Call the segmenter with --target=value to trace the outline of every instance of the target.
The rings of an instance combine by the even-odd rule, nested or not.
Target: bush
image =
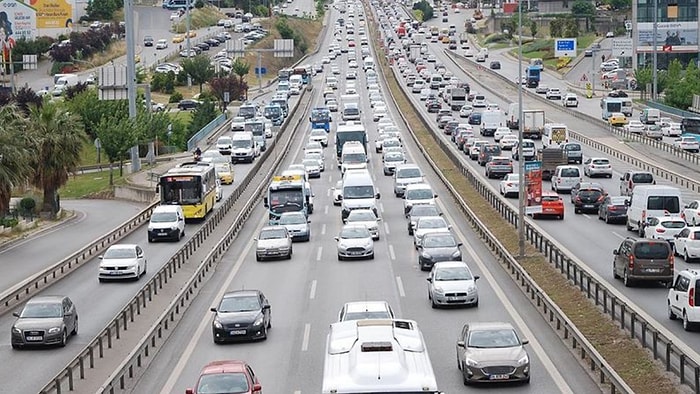
[[[2,227],[7,227],[11,228],[17,226],[19,222],[18,219],[16,219],[11,217],[8,217],[0,219],[0,225],[4,226]]]
[[[36,207],[36,201],[31,197],[26,197],[21,200],[19,205],[23,212],[29,213],[34,211]]]
[[[169,103],[177,103],[183,99],[183,95],[179,92],[174,92],[170,97],[169,99]]]
[[[484,43],[487,44],[507,41],[507,36],[506,38],[505,34],[499,33],[494,33],[485,38]]]
[[[536,40],[529,43],[523,45],[523,53],[542,51],[547,51],[552,50],[554,45],[554,41],[550,39],[545,40]]]

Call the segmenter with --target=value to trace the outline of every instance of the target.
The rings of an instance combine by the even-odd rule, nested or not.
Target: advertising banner
[[[3,51],[8,51],[14,47],[16,40],[23,38],[32,39],[36,38],[36,11],[29,6],[21,2],[14,0],[2,0],[0,3],[0,47]]]
[[[26,0],[36,11],[36,26],[38,29],[53,28],[70,28],[73,22],[72,19],[73,15],[72,4],[66,0]]]
[[[657,50],[667,52],[686,52],[698,50],[698,21],[694,22],[661,22],[657,23],[657,33],[656,37],[657,43]],[[654,39],[653,30],[653,23],[637,23],[637,52],[652,52]]]
[[[528,161],[524,163],[525,175],[526,202],[525,210],[525,214],[542,213],[542,161]]]

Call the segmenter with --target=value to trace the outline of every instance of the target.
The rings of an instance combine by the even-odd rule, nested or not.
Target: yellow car
[[[450,37],[448,35],[444,35],[441,39],[441,42],[445,44],[449,43],[450,41]]]
[[[185,40],[185,36],[182,34],[178,34],[173,36],[172,41],[174,43],[181,43]]]
[[[608,123],[612,126],[617,126],[617,127],[626,125],[628,122],[628,120],[624,114],[620,113],[612,113],[608,119]]]
[[[193,30],[190,30],[189,33],[189,37],[192,38],[197,36],[197,32]],[[187,36],[187,33],[184,35]]]
[[[234,171],[231,167],[231,163],[216,163],[215,166],[216,173],[219,179],[222,184],[233,184],[234,180]]]

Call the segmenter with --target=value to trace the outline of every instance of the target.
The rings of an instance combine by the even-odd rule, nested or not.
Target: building
[[[684,64],[698,60],[700,35],[698,20],[700,8],[698,0],[633,0],[632,17],[632,35],[634,52],[633,67],[651,66],[653,62],[654,42],[654,8],[657,13],[657,21],[656,48],[658,69],[665,69],[672,59],[678,59]]]

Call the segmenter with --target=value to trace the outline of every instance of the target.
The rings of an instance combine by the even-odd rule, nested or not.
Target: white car
[[[348,216],[343,220],[345,224],[351,224],[364,225],[369,231],[375,241],[380,239],[379,228],[378,223],[381,219],[377,217],[372,209],[354,209],[350,211]]]
[[[515,173],[507,174],[503,178],[499,183],[499,188],[500,194],[505,197],[516,196],[519,194],[519,174]]]
[[[644,225],[644,237],[650,239],[658,239],[673,242],[674,240],[674,236],[682,231],[687,225],[683,218],[676,216],[664,216],[662,217],[648,217]]]
[[[428,233],[443,232],[449,232],[451,228],[442,216],[428,216],[426,217],[419,217],[413,229],[414,242],[414,246],[417,250],[421,246],[423,237]]]
[[[694,330],[700,321],[700,306],[696,301],[698,297],[700,279],[700,275],[695,269],[685,269],[687,270],[677,271],[677,275],[673,285],[669,290],[667,297],[668,316],[670,320],[681,319],[684,330],[689,331]],[[699,235],[697,229],[692,230],[688,234]],[[697,253],[700,249],[695,249]],[[698,255],[694,255],[697,260]]]
[[[323,129],[312,129],[310,133],[309,140],[312,142],[316,142],[320,143],[322,147],[327,147],[328,145],[328,133]]]
[[[683,256],[686,263],[690,263],[694,260],[697,261],[700,257],[700,227],[692,226],[684,229],[675,236],[674,245],[673,243],[675,255]]]
[[[512,134],[508,134],[503,136],[499,142],[499,144],[502,150],[511,150],[514,148],[518,141],[518,137],[516,135]]]
[[[465,104],[460,108],[459,115],[462,118],[467,118],[472,114],[473,110],[473,109],[472,105],[468,104]]]
[[[695,137],[689,136],[683,136],[675,139],[673,145],[678,149],[697,153],[700,152],[700,143]]]
[[[559,88],[553,88],[553,87],[548,89],[545,95],[545,97],[549,100],[561,100],[562,96],[561,92]]]
[[[307,144],[304,148],[304,152],[305,154],[312,153],[316,153],[322,155],[323,153],[323,147],[320,142],[312,141],[311,141],[307,143]]]
[[[374,242],[371,234],[365,225],[359,224],[345,224],[341,230],[339,236],[333,238],[337,241],[337,252],[338,260],[344,260],[348,258],[365,258],[374,259]]]
[[[138,280],[141,276],[146,274],[147,268],[147,262],[144,251],[139,245],[133,244],[116,244],[109,247],[103,255],[99,256],[100,261],[99,266],[98,280],[101,282],[111,279],[134,279]]]
[[[681,127],[680,123],[672,122],[670,118],[662,118],[655,123],[660,126],[663,135],[666,136],[679,137],[682,133]]]
[[[644,133],[645,128],[644,124],[640,121],[636,120],[630,120],[627,125],[624,126],[624,130],[628,132],[636,134],[640,134],[640,135]]]
[[[499,111],[500,107],[499,108],[499,104],[495,103],[487,103],[486,111]]]
[[[464,304],[477,307],[479,302],[478,292],[476,282],[479,277],[472,274],[467,264],[461,261],[444,261],[435,263],[432,268],[428,280],[428,287],[429,299],[433,308],[443,305],[457,305]]]
[[[596,176],[601,176],[611,178],[613,173],[612,167],[609,158],[594,157],[586,159],[583,164],[584,175],[592,178]]]
[[[694,200],[687,204],[684,208],[681,215],[689,225],[693,226],[700,225],[700,200]]]
[[[510,128],[506,127],[497,127],[494,133],[493,137],[495,142],[499,142],[505,135],[512,134]]]
[[[488,103],[487,105],[486,99],[482,96],[478,97],[475,97],[472,102],[473,109],[474,108],[487,108]]]
[[[180,12],[176,11],[170,14],[170,21],[175,21],[179,19],[180,17]]]
[[[564,96],[562,100],[562,105],[565,107],[578,107],[578,99],[576,94],[569,93]]]
[[[332,188],[333,201],[333,205],[336,206],[340,206],[342,202],[343,182],[342,180],[338,180],[335,185],[336,186]]]
[[[231,126],[231,131],[244,131],[246,119],[241,116],[237,116],[232,119]]]

